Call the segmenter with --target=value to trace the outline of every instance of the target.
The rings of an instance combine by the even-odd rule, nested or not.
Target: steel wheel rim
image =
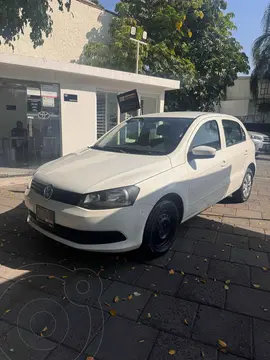
[[[244,179],[243,186],[243,194],[246,199],[249,195],[250,195],[252,186],[252,178],[251,174],[247,173]]]
[[[171,240],[174,234],[175,222],[173,218],[170,213],[166,212],[159,215],[156,220],[155,223],[153,231],[154,245],[155,249],[160,250],[162,250]]]

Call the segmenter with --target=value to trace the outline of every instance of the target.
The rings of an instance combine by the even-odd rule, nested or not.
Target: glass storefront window
[[[112,128],[118,123],[118,110],[119,108],[117,98],[117,93],[108,92],[104,91],[97,91],[96,98],[97,96],[97,138],[99,138],[107,132]],[[141,106],[141,110],[137,111],[131,111],[128,113],[120,114],[119,118],[120,122],[136,116],[139,114],[144,115],[142,114],[156,113],[157,111],[158,98],[144,96],[140,96]]]
[[[18,80],[19,81],[12,80],[0,79],[0,109],[1,113],[0,126],[0,166],[9,167],[25,167],[36,168],[44,163],[60,157],[61,153],[61,147],[60,124],[61,119],[60,108],[60,90],[58,84],[51,84],[37,83]]]
[[[98,91],[97,94],[97,138],[101,137],[103,135],[115,126],[117,125],[118,113],[118,109],[117,94],[108,92]]]

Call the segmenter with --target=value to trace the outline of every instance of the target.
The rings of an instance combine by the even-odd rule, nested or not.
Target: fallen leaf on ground
[[[130,294],[127,299],[130,300],[133,298],[132,294],[131,296]]]
[[[151,314],[149,313],[148,312],[147,316],[150,320],[151,317]]]
[[[64,279],[68,277],[69,276],[63,276],[60,278]]]
[[[155,297],[159,296],[155,293],[154,296]]]
[[[133,295],[137,297],[141,296],[141,294],[137,292],[134,292]]]
[[[185,274],[182,270],[180,273],[181,275],[185,275]]]
[[[234,245],[230,243],[224,243],[224,245],[228,246],[233,247]]]
[[[109,303],[105,302],[105,305],[109,307],[111,306]]]
[[[171,355],[175,355],[176,354],[176,350],[172,349],[171,350],[170,349],[168,353]]]
[[[230,280],[226,280],[225,283],[226,284],[228,285],[232,282]]]
[[[217,344],[223,348],[226,348],[227,346],[227,344],[222,340],[218,340],[217,342],[219,343]]]
[[[47,331],[48,330],[47,326],[45,326],[40,333],[40,336],[43,337],[43,333]]]
[[[269,269],[266,267],[261,268],[265,271],[267,271]]]
[[[253,284],[253,287],[257,289],[261,287],[260,284]]]
[[[201,279],[200,282],[204,284],[208,283],[207,282],[207,280],[205,279]]]
[[[184,319],[185,326],[186,325],[188,325],[189,324],[187,319]]]
[[[142,343],[146,340],[139,340],[139,343]]]
[[[89,356],[85,359],[88,360],[94,360],[94,357],[90,356]]]
[[[54,276],[48,276],[48,279],[52,279],[56,277]]]
[[[3,313],[6,314],[10,312],[12,310],[8,309]]]
[[[136,268],[134,267],[130,268],[133,270]]]
[[[113,300],[114,303],[118,303],[120,300],[119,296],[115,296]]]
[[[205,257],[204,262],[208,262],[208,258],[207,260]]]
[[[228,285],[224,285],[224,289],[226,290],[230,290],[229,289]]]
[[[169,273],[171,275],[175,274],[175,272],[172,268],[171,270],[170,268]]]
[[[114,309],[110,309],[109,313],[110,313],[111,316],[116,316],[116,310]]]

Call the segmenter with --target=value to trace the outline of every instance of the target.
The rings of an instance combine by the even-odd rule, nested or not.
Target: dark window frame
[[[262,80],[260,87],[260,94],[261,96],[270,95],[270,82],[267,80],[263,81]]]
[[[247,137],[245,132],[241,124],[240,124],[236,121],[229,119],[222,119],[222,126],[224,134],[225,140],[225,142],[226,148],[243,143],[244,142],[247,140]],[[237,124],[240,129],[241,136],[242,140],[236,143],[232,144],[227,144],[227,140],[226,135],[224,124],[225,120],[227,122],[231,122]]]

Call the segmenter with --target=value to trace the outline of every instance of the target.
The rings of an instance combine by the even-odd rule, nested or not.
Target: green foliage
[[[261,36],[258,37],[254,43],[253,48],[253,55],[254,69],[251,76],[251,90],[255,98],[259,97],[258,96],[258,89],[259,81],[265,80],[270,81],[270,2],[265,11],[262,21],[263,32]]]
[[[211,110],[225,94],[226,87],[233,85],[238,73],[248,73],[249,69],[247,56],[242,52],[242,47],[232,36],[232,32],[235,28],[232,13],[225,13],[227,3],[223,0],[122,0],[116,6],[117,17],[113,19],[110,30],[111,40],[107,45],[90,43],[85,46],[80,62],[85,64],[112,68],[127,71],[135,72],[135,63],[136,45],[129,39],[130,27],[133,25],[138,27],[137,39],[141,38],[141,33],[145,30],[148,34],[148,47],[141,46],[140,57],[140,72],[144,74],[175,79],[179,79],[181,83],[181,90],[168,93],[166,99],[166,110],[188,109],[193,110]]]
[[[33,44],[34,48],[43,44],[43,33],[47,37],[51,34],[53,22],[50,14],[53,10],[50,4],[52,0],[0,0],[0,45],[3,43],[14,47],[13,43],[22,34],[24,34],[24,29],[28,24],[30,28],[30,38]],[[71,0],[57,0],[59,10],[63,11],[65,7],[68,11],[70,8]]]

